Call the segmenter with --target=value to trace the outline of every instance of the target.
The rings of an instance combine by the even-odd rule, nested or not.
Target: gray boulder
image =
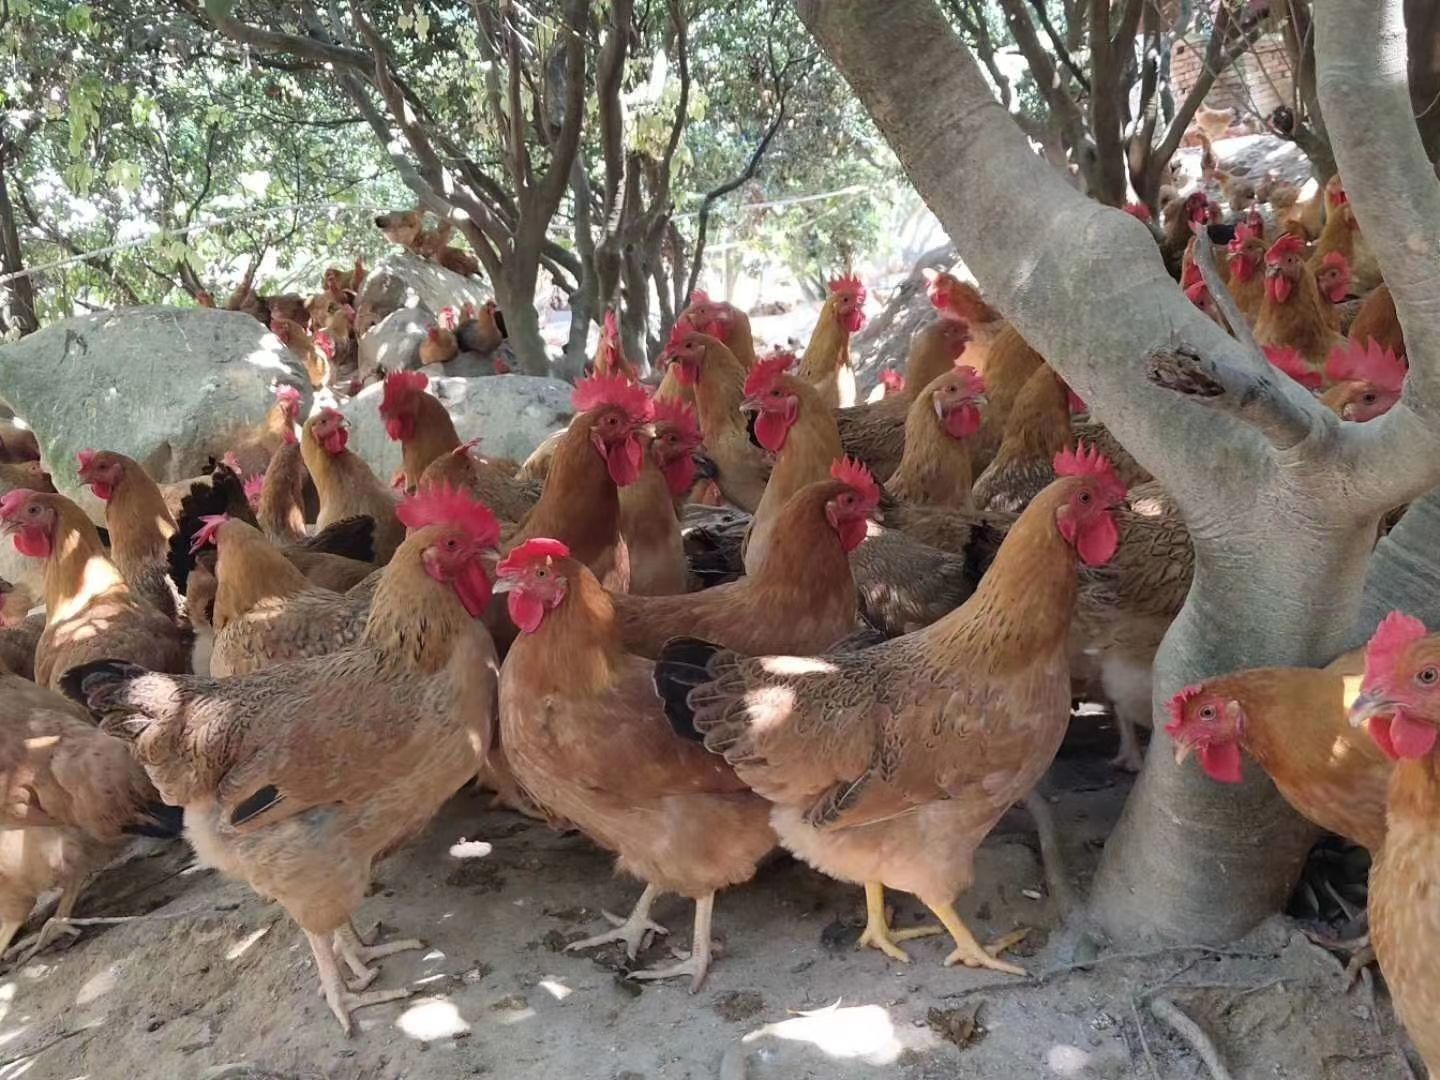
[[[232,450],[247,455],[274,400],[273,387],[278,381],[299,387],[305,409],[311,397],[307,379],[293,354],[256,319],[241,313],[203,308],[141,307],[72,318],[0,348],[0,400],[34,429],[47,467],[61,492],[77,495],[76,452],[87,447],[110,449],[137,459],[161,484],[201,474],[208,458]],[[265,466],[263,458],[246,468]]]
[[[358,347],[358,364],[361,375],[367,375],[381,366],[390,371],[419,367],[419,350],[435,320],[434,315],[419,307],[410,307],[393,311],[361,338]]]
[[[506,375],[479,378],[431,377],[431,392],[446,405],[462,442],[481,437],[481,448],[486,455],[523,461],[547,435],[566,426],[574,412],[570,404],[573,387],[562,381],[532,376]],[[400,444],[389,440],[378,412],[384,385],[372,385],[340,407],[352,426],[350,447],[362,456],[381,478],[388,481],[400,468],[402,457]]]
[[[402,308],[420,309],[429,324],[443,307],[452,306],[458,309],[468,302],[480,307],[490,295],[476,279],[463,277],[435,263],[406,252],[396,252],[386,257],[368,272],[357,298],[357,305],[368,305],[382,318]]]

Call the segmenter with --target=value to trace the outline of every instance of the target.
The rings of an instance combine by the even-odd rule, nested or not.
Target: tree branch
[[[612,0],[609,29],[596,64],[595,91],[600,141],[605,170],[605,184],[602,196],[602,220],[609,222],[614,213],[624,170],[624,114],[621,99],[621,85],[633,16],[633,0]]]
[[[1256,375],[1204,357],[1190,345],[1181,344],[1153,352],[1146,360],[1145,377],[1153,384],[1235,417],[1254,428],[1278,451],[1289,451],[1310,436],[1318,415],[1299,405],[1294,396],[1285,392],[1270,374]]]
[[[204,0],[204,11],[215,27],[234,41],[263,51],[287,53],[319,63],[363,71],[370,58],[362,51],[321,41],[314,38],[261,29],[242,22],[229,14],[234,4],[229,0]]]
[[[1088,94],[1091,90],[1090,81],[1073,59],[1049,17],[1044,0],[1029,0],[1036,16],[1060,59],[1069,70],[1082,90]]]
[[[1064,89],[1056,67],[1038,37],[1021,0],[999,0],[1017,45],[1029,66],[1036,87],[1057,121],[1076,147],[1086,141],[1084,117],[1078,104]]]

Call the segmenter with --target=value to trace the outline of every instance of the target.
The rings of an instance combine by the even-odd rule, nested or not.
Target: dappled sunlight
[[[893,1065],[905,1051],[921,1049],[934,1044],[936,1037],[927,1029],[897,1027],[884,1007],[877,1005],[842,1007],[838,1001],[834,1005],[810,1012],[801,1012],[789,1019],[770,1024],[746,1035],[742,1041],[749,1046],[768,1038],[810,1044],[832,1059],[859,1061],[879,1067]]]
[[[18,1027],[2,1030],[0,1030],[0,1048],[6,1047],[29,1030],[30,1025],[22,1023]]]
[[[519,1007],[495,1010],[494,1017],[497,1023],[506,1026],[514,1025],[534,1018],[538,1014],[534,1008],[527,1005]]]
[[[557,1001],[563,1001],[573,993],[572,989],[566,986],[558,978],[548,977],[541,980],[538,984],[540,988],[548,993]]]
[[[119,983],[120,964],[108,965],[93,975],[82,984],[77,992],[74,1000],[76,1005],[84,1005],[92,1003],[115,989]]]
[[[274,342],[275,349],[262,348],[252,351],[245,357],[244,362],[252,367],[261,369],[279,375],[290,375],[290,366],[286,361],[291,355],[288,349],[274,335],[267,332],[262,340],[267,344]]]
[[[18,1059],[0,1067],[0,1080],[15,1080],[29,1072],[37,1061],[38,1056],[30,1056]]]
[[[745,701],[751,724],[759,730],[782,722],[790,713],[794,707],[795,693],[791,688],[782,686],[759,688],[751,691],[745,695]]]
[[[425,1042],[455,1037],[468,1033],[472,1026],[463,1019],[455,1005],[446,998],[442,996],[421,1000],[405,1009],[395,1022],[397,1028],[407,1037]]]
[[[761,662],[762,669],[768,673],[780,676],[793,676],[817,674],[831,674],[837,670],[834,664],[819,658],[790,656],[774,656],[764,658]]]
[[[1055,1044],[1048,1050],[1046,1059],[1048,1067],[1057,1075],[1063,1077],[1076,1077],[1094,1075],[1090,1067],[1092,1055],[1083,1049],[1067,1044]]]
[[[487,842],[477,840],[473,841],[462,837],[447,850],[451,857],[459,859],[465,859],[482,858],[488,856],[493,850],[492,845]]]
[[[224,955],[227,960],[234,961],[242,957],[254,945],[267,935],[271,928],[270,926],[265,926],[245,936],[229,948]]]

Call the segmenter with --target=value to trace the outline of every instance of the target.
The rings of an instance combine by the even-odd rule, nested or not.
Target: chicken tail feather
[[[311,551],[346,557],[360,562],[371,563],[375,561],[374,535],[375,529],[374,517],[367,516],[356,516],[332,523],[313,537],[302,540],[302,546]]]
[[[722,650],[720,646],[695,638],[682,637],[669,640],[662,649],[654,671],[654,684],[672,728],[679,737],[698,742],[703,741],[703,735],[695,726],[694,710],[689,700],[690,691],[711,681],[710,660]]]
[[[183,834],[184,814],[183,808],[156,801],[146,805],[141,816],[122,829],[126,834],[162,839],[171,839],[178,838]]]

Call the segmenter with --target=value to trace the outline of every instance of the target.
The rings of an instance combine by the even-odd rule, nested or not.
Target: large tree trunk
[[[0,331],[16,330],[21,336],[34,332],[39,326],[36,310],[33,280],[28,275],[11,280],[0,287]],[[20,243],[13,205],[9,194],[4,160],[5,154],[4,147],[0,145],[0,272],[6,274],[17,273],[23,269],[23,254]]]
[[[1356,618],[1373,530],[1386,503],[1440,481],[1433,434],[1404,407],[1362,435],[1338,421],[1289,380],[1271,380],[1263,360],[1199,314],[1166,274],[1150,233],[1127,216],[1087,201],[1035,160],[1019,130],[992,97],[978,67],[929,0],[796,0],[801,17],[862,101],[989,297],[1092,406],[1095,413],[1176,498],[1189,525],[1196,552],[1196,583],[1156,662],[1157,703],[1192,681],[1255,664],[1320,664],[1342,650]],[[1237,788],[1213,784],[1192,769],[1176,769],[1160,711],[1144,773],[1105,852],[1092,911],[1114,934],[1216,942],[1239,936],[1278,908],[1306,851],[1310,836],[1257,768]],[[1174,352],[1176,341],[1189,345],[1220,389],[1207,408],[1146,382],[1147,362]]]
[[[1427,156],[1433,161],[1440,157],[1440,5],[1433,0],[1406,0],[1405,15],[1408,42],[1411,100]]]

